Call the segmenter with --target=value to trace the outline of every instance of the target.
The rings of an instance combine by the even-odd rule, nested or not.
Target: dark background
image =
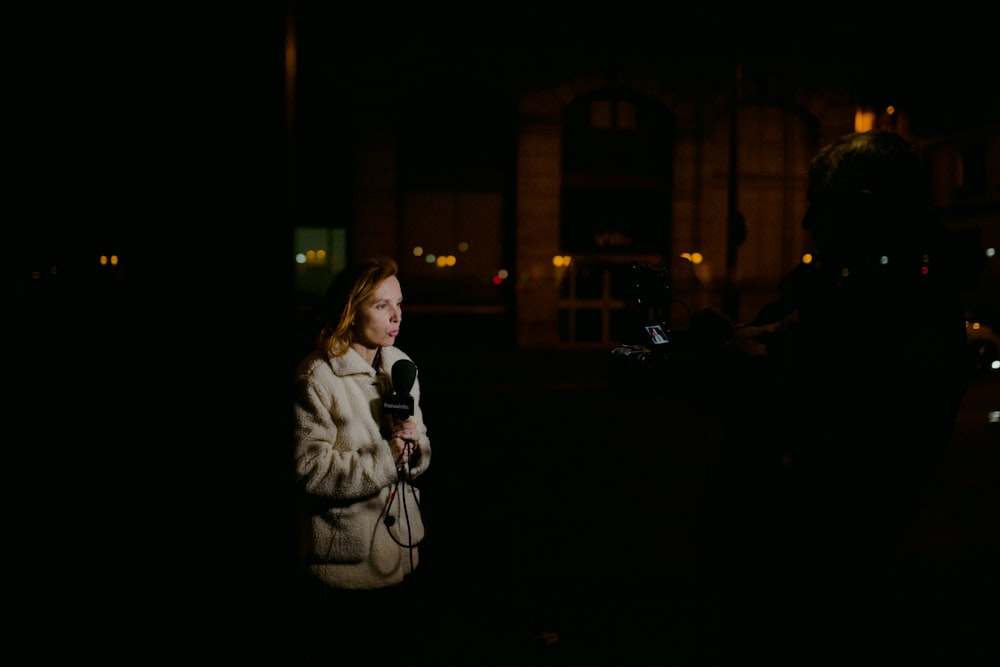
[[[282,60],[286,5],[254,8],[35,6],[11,13],[6,96],[13,111],[6,136],[8,206],[3,234],[11,428],[5,440],[13,609],[25,637],[60,638],[44,650],[76,654],[123,650],[136,642],[166,653],[257,653],[235,638],[271,627],[281,607],[288,568],[290,419],[287,353],[297,342],[292,316],[291,229],[317,199],[318,174],[344,177],[346,143],[319,130],[296,141],[324,147],[291,152],[286,120]],[[703,15],[617,8],[627,19],[509,6],[487,17],[470,8],[437,12],[381,7],[369,10],[318,3],[299,6],[302,71],[300,104],[330,108],[362,82],[367,59],[398,58],[402,78],[407,57],[460,59],[466,68],[557,68],[564,59],[596,57],[605,48],[630,58],[674,58],[697,86],[702,75],[744,53],[774,58],[775,66],[805,58],[821,67],[849,64],[875,92],[895,88],[924,107],[913,121],[952,130],[959,122],[952,112],[997,114],[997,85],[982,16],[912,17],[909,21],[815,17],[798,23],[779,16],[736,16],[712,9]],[[124,281],[86,266],[78,258],[111,246],[122,249]],[[64,280],[41,295],[23,279],[27,271],[58,264]],[[895,53],[892,60],[867,57],[874,52]],[[828,15],[845,16],[844,8],[829,7]],[[274,638],[265,631],[257,638],[264,646]]]

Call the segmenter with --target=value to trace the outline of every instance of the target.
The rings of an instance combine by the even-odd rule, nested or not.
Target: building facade
[[[904,92],[898,104],[861,75],[866,70],[855,62],[659,52],[639,56],[621,47],[592,56],[570,50],[544,60],[537,44],[486,57],[477,49],[412,56],[403,63],[390,57],[366,59],[348,79],[329,79],[346,134],[342,183],[328,186],[345,202],[310,216],[309,225],[334,231],[320,261],[300,261],[298,284],[319,285],[347,259],[382,253],[398,258],[407,284],[407,312],[462,315],[509,334],[508,341],[518,348],[606,347],[635,341],[635,265],[652,268],[664,283],[662,312],[646,313],[670,327],[682,328],[691,312],[710,306],[744,322],[776,296],[777,283],[810,249],[799,224],[806,210],[805,175],[809,159],[825,144],[854,129],[889,127],[926,146],[939,204],[959,226],[978,232],[985,247],[997,245],[1000,172],[997,127],[981,123],[961,141],[948,134],[922,135],[911,125],[912,106]],[[962,166],[972,161],[976,186],[956,200],[969,177]]]

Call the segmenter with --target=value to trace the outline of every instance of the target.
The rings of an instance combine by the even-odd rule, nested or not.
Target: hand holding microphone
[[[406,464],[416,449],[419,435],[416,423],[412,418],[415,402],[410,393],[416,378],[417,370],[415,364],[407,359],[400,359],[394,363],[391,370],[393,391],[382,400],[383,413],[389,415],[392,428],[392,436],[389,441],[394,457],[398,464]]]
[[[389,443],[395,460],[400,465],[407,463],[416,450],[419,437],[414,420],[408,419],[397,424]]]

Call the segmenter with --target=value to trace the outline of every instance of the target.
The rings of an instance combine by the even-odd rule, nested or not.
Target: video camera
[[[612,381],[622,383],[622,387],[642,385],[659,375],[680,351],[683,336],[671,329],[671,310],[673,303],[668,270],[665,266],[654,266],[633,262],[627,275],[628,283],[628,306],[626,310],[626,330],[632,339],[624,341],[611,351],[611,367]]]
[[[673,299],[667,268],[660,266],[651,266],[633,262],[628,273],[629,287],[629,304],[626,310],[628,321],[625,330],[630,338],[611,351],[610,371],[611,386],[623,392],[666,393],[683,386],[689,389],[699,382],[706,381],[722,362],[719,351],[733,333],[733,323],[719,311],[707,309],[693,315],[683,303]],[[676,303],[686,311],[685,328],[678,329],[673,326],[672,314]]]

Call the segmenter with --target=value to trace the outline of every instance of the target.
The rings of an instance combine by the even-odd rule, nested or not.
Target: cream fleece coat
[[[417,543],[423,538],[424,528],[418,504],[420,491],[407,483],[401,483],[388,443],[391,416],[381,414],[382,399],[392,391],[391,368],[396,361],[411,358],[396,347],[383,347],[378,373],[352,348],[344,356],[328,359],[321,351],[310,354],[299,365],[296,378],[295,415],[295,467],[302,494],[303,562],[315,576],[332,587],[357,589],[378,588],[400,583],[418,561]],[[419,379],[415,381],[410,393],[414,400],[414,419],[418,426],[420,455],[411,464],[408,479],[415,479],[426,471],[432,455],[420,403]],[[386,526],[387,507],[394,519]]]

